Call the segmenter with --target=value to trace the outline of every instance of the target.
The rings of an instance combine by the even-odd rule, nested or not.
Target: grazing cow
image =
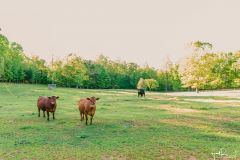
[[[78,104],[79,109],[80,113],[81,121],[85,120],[84,119],[84,115],[86,120],[86,126],[88,123],[87,124],[88,119],[88,115],[91,116],[90,123],[91,124],[92,124],[92,120],[96,110],[96,101],[100,99],[101,98],[90,97],[92,98],[80,99],[80,100]]]
[[[144,96],[145,98],[145,90],[143,89],[138,89],[138,97],[141,96],[141,97]]]
[[[43,117],[45,117],[45,110],[47,113],[47,117],[48,115],[47,119],[49,122],[49,112],[52,112],[53,116],[53,119],[55,119],[55,115],[54,114],[56,110],[57,105],[56,100],[57,99],[60,97],[56,96],[58,97],[54,96],[48,97],[39,96],[37,103],[38,111],[38,117],[40,117],[40,110],[44,111],[43,112]]]

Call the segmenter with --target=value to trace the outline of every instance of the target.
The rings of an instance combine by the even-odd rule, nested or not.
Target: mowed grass
[[[183,97],[171,97],[161,93],[146,92],[146,98],[138,98],[135,90],[92,90],[80,89],[58,88],[53,91],[49,91],[45,85],[7,84],[0,83],[0,159],[39,159],[43,160],[52,159],[70,159],[68,160],[87,159],[118,159],[122,160],[127,159],[187,159],[191,160],[198,159],[214,159],[214,154],[221,150],[226,156],[215,154],[216,159],[226,158],[231,159],[240,159],[240,107],[236,102],[232,104],[218,103],[209,103],[188,101]],[[39,95],[56,95],[60,96],[56,112],[56,119],[48,122],[45,118],[37,116],[37,111],[36,102]],[[77,108],[77,101],[81,98],[85,98],[91,96],[101,97],[97,104],[97,111],[91,126],[85,126],[85,123],[80,121],[79,112]]]

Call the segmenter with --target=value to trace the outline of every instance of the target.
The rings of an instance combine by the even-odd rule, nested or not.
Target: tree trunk
[[[199,91],[197,87],[196,89],[196,93],[199,93]]]

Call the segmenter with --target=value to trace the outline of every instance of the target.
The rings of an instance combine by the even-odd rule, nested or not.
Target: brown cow
[[[86,126],[87,124],[88,118],[88,114],[90,117],[91,115],[90,124],[92,124],[92,120],[96,110],[96,100],[98,100],[101,98],[90,97],[92,98],[80,99],[80,100],[78,104],[79,109],[80,113],[81,121],[85,120],[84,119],[84,115],[85,115],[86,121]]]
[[[45,111],[47,112],[47,116],[48,116],[47,120],[49,121],[49,112],[52,112],[53,116],[53,119],[55,119],[55,115],[54,114],[56,110],[57,105],[56,100],[57,99],[60,97],[56,96],[58,97],[54,96],[48,97],[39,96],[37,103],[38,111],[39,115],[38,113],[38,117],[40,117],[40,110],[44,111],[43,112],[43,117],[45,117]]]

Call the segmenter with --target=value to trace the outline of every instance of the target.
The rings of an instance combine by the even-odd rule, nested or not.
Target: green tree
[[[198,93],[199,89],[203,89],[206,84],[208,81],[208,71],[205,71],[209,69],[205,67],[208,64],[201,60],[201,59],[204,54],[206,54],[205,50],[209,48],[210,48],[211,50],[212,46],[210,43],[197,41],[198,42],[192,42],[191,44],[193,48],[193,52],[191,56],[187,58],[187,59],[181,71],[181,78],[182,82],[184,85],[184,87],[190,87],[196,89],[196,93],[197,91]]]
[[[84,81],[88,80],[87,68],[85,66],[83,60],[79,57],[73,54],[71,54],[66,57],[66,62],[63,66],[62,72],[61,73],[65,80],[65,84],[70,87],[78,87],[76,88],[82,87]]]
[[[25,63],[25,71],[24,69],[25,75],[25,79],[27,82],[34,83],[39,83],[44,84],[48,83],[48,75],[49,69],[46,65],[46,64],[45,60],[38,58],[40,57],[34,56],[30,58],[26,58]]]
[[[240,76],[239,73],[240,70],[239,57],[238,53],[233,54],[233,53],[229,52],[231,53],[218,53],[217,56],[218,57],[215,63],[213,63],[214,65],[212,71],[213,75],[218,81],[217,89],[218,88],[233,88],[239,87],[239,85],[238,80]]]
[[[144,79],[142,78],[140,78],[137,85],[137,89],[145,89],[146,88],[146,84]]]
[[[157,88],[158,87],[158,83],[157,80],[153,79],[145,79],[144,81],[146,85],[146,86],[150,91]]]
[[[89,78],[88,80],[84,82],[85,86],[87,86],[87,88],[105,88],[103,89],[111,88],[110,82],[110,78],[107,71],[105,69],[102,65],[95,63],[92,61],[86,61],[84,62],[87,69],[87,71]]]

